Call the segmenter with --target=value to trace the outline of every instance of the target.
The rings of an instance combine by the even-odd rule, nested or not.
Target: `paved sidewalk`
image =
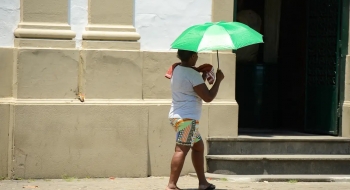
[[[20,180],[14,181],[6,180],[0,181],[0,190],[23,190],[27,189],[48,190],[117,190],[164,190],[169,178],[153,177],[148,178],[124,179],[121,178],[113,179],[75,179],[71,178],[52,180]],[[301,183],[294,181],[279,183],[270,183],[264,182],[260,183],[252,182],[231,182],[223,180],[209,180],[217,186],[217,190],[290,190],[346,190],[350,190],[350,183],[340,182],[318,183]],[[197,182],[196,178],[186,176],[181,178],[178,184],[179,187],[185,190],[195,190],[197,186]]]

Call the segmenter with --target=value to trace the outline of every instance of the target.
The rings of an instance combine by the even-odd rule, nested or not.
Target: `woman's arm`
[[[224,78],[224,76],[221,70],[218,70],[216,74],[216,80],[212,88],[209,90],[205,83],[203,83],[192,88],[194,89],[194,90],[197,94],[200,97],[206,102],[211,102],[216,96],[218,92],[221,82]]]

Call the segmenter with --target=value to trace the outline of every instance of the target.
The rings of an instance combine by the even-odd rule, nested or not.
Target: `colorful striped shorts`
[[[193,144],[198,142],[202,139],[200,134],[198,128],[199,121],[191,119],[182,119],[172,118],[171,117],[170,122],[176,132],[176,144],[180,145],[189,146],[193,147]]]

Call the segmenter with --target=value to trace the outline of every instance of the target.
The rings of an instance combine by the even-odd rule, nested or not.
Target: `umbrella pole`
[[[217,51],[217,58],[218,66],[218,70],[220,67],[219,62],[219,58],[218,49]]]

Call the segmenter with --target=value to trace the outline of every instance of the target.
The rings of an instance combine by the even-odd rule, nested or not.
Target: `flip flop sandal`
[[[212,184],[208,184],[210,185],[205,189],[203,190],[213,190],[217,187],[216,186]]]

